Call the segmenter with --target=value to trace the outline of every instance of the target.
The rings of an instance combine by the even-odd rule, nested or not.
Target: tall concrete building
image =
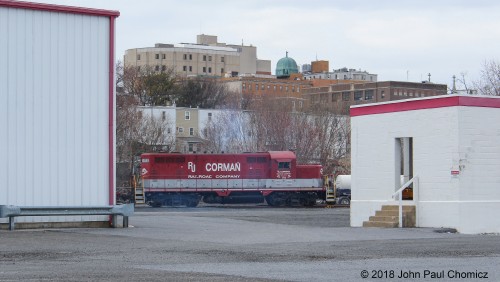
[[[191,43],[167,44],[158,43],[153,47],[138,48],[126,50],[124,58],[124,66],[134,66],[140,69],[147,66],[152,68],[156,71],[164,71],[171,68],[175,73],[185,76],[235,77],[241,75],[253,75],[258,74],[267,75],[271,75],[271,60],[261,60],[257,58],[257,47],[250,45],[250,46],[222,43],[217,41],[217,36],[200,34],[202,35],[197,35],[197,43]]]

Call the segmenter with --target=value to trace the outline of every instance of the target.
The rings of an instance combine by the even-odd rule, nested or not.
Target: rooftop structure
[[[137,48],[126,50],[124,58],[124,65],[137,67],[139,69],[148,67],[158,71],[165,71],[171,68],[177,75],[191,76],[235,77],[241,75],[271,75],[271,61],[257,59],[257,47],[250,45],[250,46],[222,43],[217,41],[217,36],[201,34],[197,36],[197,43],[188,43],[170,44],[158,43],[153,47]]]
[[[279,78],[288,78],[293,74],[298,73],[298,67],[296,62],[293,58],[289,57],[288,56],[288,52],[286,52],[286,57],[282,58],[277,62],[276,69],[276,77]]]

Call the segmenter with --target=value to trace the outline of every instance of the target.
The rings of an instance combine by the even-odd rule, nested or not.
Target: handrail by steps
[[[402,194],[403,190],[407,188],[413,183],[413,199],[417,206],[418,202],[418,175],[415,175],[414,177],[407,182],[391,196],[394,200],[399,195],[398,199],[399,201],[399,228],[403,228],[403,222],[402,201]],[[416,214],[416,225],[418,228],[419,224],[418,215]],[[417,213],[417,209],[416,212]]]

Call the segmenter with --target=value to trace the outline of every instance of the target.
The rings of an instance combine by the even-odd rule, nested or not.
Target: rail
[[[418,206],[417,208],[418,202],[418,175],[415,175],[413,178],[408,181],[399,189],[392,195],[393,200],[394,198],[395,200],[398,195],[399,207],[399,228],[403,228],[403,222],[402,201],[402,194],[403,190],[407,188],[413,183],[413,201],[415,202],[416,206],[416,224],[417,228],[419,226],[418,215]]]
[[[134,204],[124,204],[126,205],[104,206],[24,206],[4,205],[0,205],[0,218],[9,218],[9,230],[15,230],[15,217],[24,216],[63,216],[86,215],[108,215],[112,216],[112,226],[116,228],[117,224],[118,215],[123,216],[123,228],[128,227],[128,217],[134,213]]]

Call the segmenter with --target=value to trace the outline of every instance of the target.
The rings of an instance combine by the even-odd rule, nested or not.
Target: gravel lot
[[[195,208],[137,208],[134,216],[130,218],[131,229],[69,229],[0,231],[0,281],[194,281],[436,281],[500,281],[500,235],[465,235],[424,228],[406,229],[349,228],[349,208],[273,208],[265,206],[239,205],[208,205]],[[368,271],[368,278],[362,279],[362,270]],[[477,278],[487,271],[489,278]],[[398,278],[402,270],[406,276]],[[469,278],[455,278],[465,275]]]

